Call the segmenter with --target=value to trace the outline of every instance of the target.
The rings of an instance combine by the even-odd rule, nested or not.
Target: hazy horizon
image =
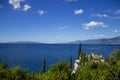
[[[42,43],[45,44],[43,43],[48,44],[54,44],[55,43],[55,44],[59,43],[57,44],[62,43],[69,43],[79,41],[84,41],[91,40],[95,40],[99,39],[97,40],[102,39],[109,39],[113,38],[120,37],[120,36],[116,36],[116,37],[107,38],[103,38],[91,39],[81,40],[77,40],[65,42],[44,42],[34,41],[29,41],[31,40],[27,41],[12,41],[4,42],[0,42],[1,43]]]

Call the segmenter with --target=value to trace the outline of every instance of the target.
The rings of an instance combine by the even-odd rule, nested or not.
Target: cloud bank
[[[31,7],[31,6],[27,4],[23,6],[21,6],[21,2],[25,1],[23,0],[9,0],[9,5],[10,3],[13,7],[13,9],[19,9],[24,11],[28,11]]]
[[[20,3],[25,0],[9,0],[9,5],[10,3],[13,7],[13,9],[19,9],[21,7]]]

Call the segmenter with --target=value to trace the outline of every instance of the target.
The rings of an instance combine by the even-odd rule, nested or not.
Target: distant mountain
[[[119,37],[109,38],[95,39],[83,40],[85,41],[79,40],[70,42],[62,43],[45,43],[39,42],[29,41],[25,41],[11,42],[6,42],[4,43],[8,43],[12,44],[10,43],[15,44],[80,44],[78,43],[87,44],[120,44],[120,35]]]
[[[28,41],[20,41],[15,43],[21,43],[25,44],[23,43],[32,44],[39,44],[37,43],[42,44],[44,44],[40,42]]]
[[[78,43],[87,44],[120,44],[120,36],[118,37],[111,38],[105,39],[106,38],[99,39],[95,39],[85,40],[83,41],[79,40],[71,42],[68,42],[68,44],[80,44]]]
[[[19,41],[17,42],[6,42],[4,43],[11,44],[46,44],[44,43],[31,41]]]

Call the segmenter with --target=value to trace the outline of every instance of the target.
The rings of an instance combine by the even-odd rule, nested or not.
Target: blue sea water
[[[73,58],[73,63],[74,61],[77,57],[78,49],[78,45],[76,44],[0,44],[0,62],[5,61],[7,62],[9,67],[17,65],[23,66],[21,67],[27,69],[31,72],[34,71],[39,72],[41,68],[41,66],[43,62],[43,58],[46,57],[46,64],[48,70],[49,68],[51,63],[52,64],[53,64],[61,60],[64,60],[69,61],[71,53]],[[120,45],[112,45],[108,44],[102,45],[91,45],[83,44],[82,47],[82,51],[83,49],[85,53],[88,54],[92,53],[92,52],[97,54],[101,54],[105,57],[107,57],[111,52],[117,48],[119,48],[120,46]]]

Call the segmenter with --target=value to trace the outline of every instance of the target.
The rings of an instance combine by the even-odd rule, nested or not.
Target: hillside
[[[98,39],[92,39],[81,41],[83,40],[72,41],[74,42],[69,42],[69,44],[80,44],[78,43],[87,44],[120,44],[120,36],[118,37],[111,38],[105,39],[106,38]]]

